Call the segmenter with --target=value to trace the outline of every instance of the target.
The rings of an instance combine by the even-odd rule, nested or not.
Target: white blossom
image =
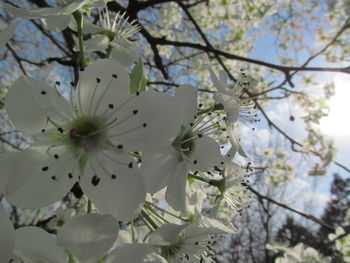
[[[208,127],[206,122],[201,122],[204,117],[197,118],[197,91],[195,87],[187,85],[176,90],[175,100],[178,106],[177,110],[168,116],[173,122],[177,124],[177,135],[170,141],[168,145],[155,151],[145,151],[142,160],[142,173],[145,179],[147,191],[152,194],[167,186],[165,198],[168,203],[176,210],[181,211],[185,211],[186,187],[188,172],[192,171],[196,173],[205,172],[213,169],[222,162],[219,145],[215,141],[204,133],[213,128],[212,125]]]
[[[18,24],[18,22],[13,22],[15,23],[11,23],[7,28],[3,29],[0,33],[0,50],[4,47],[11,38],[15,31]]]
[[[7,216],[1,204],[0,205],[0,257],[0,263],[8,263],[12,255],[14,249],[15,237],[15,231],[13,226],[11,222]]]
[[[6,10],[12,15],[27,19],[34,19],[41,18],[43,22],[47,28],[53,31],[61,31],[65,29],[69,24],[72,20],[71,14],[85,6],[91,5],[96,2],[100,2],[100,0],[57,0],[57,7],[48,7],[29,9],[15,7],[15,6],[8,4],[5,5]]]
[[[63,198],[77,181],[100,212],[114,214],[119,220],[129,220],[137,215],[145,198],[145,188],[137,166],[128,155],[128,151],[139,151],[160,147],[165,144],[174,134],[173,126],[165,113],[172,110],[173,97],[153,92],[138,93],[130,95],[129,77],[127,71],[114,60],[100,60],[89,66],[82,74],[75,95],[71,95],[71,105],[52,88],[45,84],[28,77],[21,77],[16,81],[5,99],[7,112],[11,120],[17,128],[34,137],[37,141],[23,152],[16,153],[14,158],[21,158],[23,167],[10,166],[0,176],[7,179],[11,173],[11,179],[4,193],[6,197],[11,203],[24,208],[37,208],[46,206]],[[6,166],[6,160],[0,163]],[[157,135],[156,131],[163,131]]]
[[[214,258],[216,254],[215,247],[216,242],[215,237],[216,235],[225,234],[231,234],[236,233],[236,229],[231,224],[225,225],[220,220],[198,216],[194,222],[182,225],[172,224],[167,224],[162,226],[151,233],[148,239],[148,243],[160,248],[161,251],[161,255],[167,259],[169,263],[186,262],[202,262],[211,258]]]

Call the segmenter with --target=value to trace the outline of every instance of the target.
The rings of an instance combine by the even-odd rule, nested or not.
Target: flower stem
[[[141,215],[140,217],[143,222],[148,228],[152,233],[154,230],[147,220],[145,220],[145,218]]]
[[[90,214],[92,210],[92,203],[90,199],[88,199],[87,206],[87,213]]]
[[[132,219],[131,224],[131,230],[132,242],[135,243],[136,243],[135,232],[134,222]]]
[[[73,16],[77,24],[78,35],[79,45],[80,57],[81,69],[85,69],[86,65],[85,59],[84,56],[83,37],[82,29],[83,27],[83,15],[81,11],[79,10],[78,10],[73,13]]]
[[[193,174],[188,174],[188,177],[201,181],[206,183],[210,183],[208,181],[203,178],[199,176],[197,176]]]
[[[148,221],[153,228],[156,229],[158,228],[158,226],[146,212],[144,209],[141,211],[141,215],[147,220],[145,221]]]
[[[145,204],[144,208],[148,211],[149,211],[152,216],[156,218],[158,222],[162,224],[163,222],[167,223],[171,223],[168,221],[160,215],[153,209],[147,204]],[[164,222],[159,221],[161,220]]]
[[[71,263],[78,263],[76,260],[73,255],[67,252],[68,256],[68,262]]]
[[[147,206],[148,205],[151,205],[156,208],[156,209],[168,214],[172,216],[185,222],[189,222],[189,220],[187,219],[185,219],[170,212],[152,203],[146,201]]]

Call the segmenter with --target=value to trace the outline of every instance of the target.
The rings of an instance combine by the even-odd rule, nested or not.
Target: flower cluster
[[[87,214],[65,217],[57,227],[57,235],[50,234],[39,227],[23,227],[15,230],[4,211],[0,209],[0,257],[6,262],[11,258],[34,262],[78,262],[85,263],[110,262],[210,262],[216,258],[216,239],[218,235],[238,233],[227,219],[227,214],[240,214],[247,205],[249,197],[246,192],[245,170],[232,161],[236,153],[246,156],[239,142],[237,122],[256,122],[250,111],[254,105],[242,94],[249,84],[244,75],[231,90],[227,89],[227,76],[221,71],[219,79],[210,67],[210,74],[217,91],[213,98],[217,106],[204,109],[198,102],[198,87],[183,85],[169,93],[147,90],[136,39],[132,36],[140,29],[135,21],[128,22],[124,14],[118,13],[112,23],[110,14],[100,11],[101,25],[94,25],[85,18],[84,13],[100,7],[102,1],[86,0],[81,1],[59,1],[58,7],[27,10],[6,4],[7,12],[26,19],[43,19],[48,29],[58,31],[68,27],[77,31],[82,70],[77,84],[69,87],[68,97],[63,95],[56,88],[62,84],[56,80],[54,88],[29,76],[21,76],[14,82],[5,99],[5,109],[13,125],[19,130],[32,137],[34,142],[24,151],[1,153],[0,192],[10,204],[26,209],[43,208],[61,200],[76,188],[82,193],[76,197],[87,199]],[[219,130],[225,132],[231,143],[231,150],[223,155],[221,147],[213,135]],[[5,41],[10,39],[13,26],[3,32]],[[130,236],[125,239],[120,233],[126,232]],[[83,34],[89,35],[90,39],[82,38]]]

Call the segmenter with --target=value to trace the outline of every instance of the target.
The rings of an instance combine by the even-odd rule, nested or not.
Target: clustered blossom
[[[13,125],[19,130],[32,137],[34,142],[23,151],[0,153],[0,192],[9,203],[20,208],[43,208],[63,199],[74,187],[79,187],[87,200],[88,214],[65,217],[61,225],[57,224],[57,235],[53,235],[40,228],[31,226],[14,229],[5,212],[0,206],[0,256],[7,261],[11,258],[34,262],[48,262],[113,263],[209,262],[216,260],[217,236],[237,233],[237,229],[224,218],[225,212],[240,214],[247,205],[249,197],[246,192],[245,170],[233,161],[236,153],[246,156],[240,145],[236,125],[238,120],[251,122],[255,120],[248,111],[252,106],[248,99],[241,98],[242,90],[248,87],[246,80],[239,80],[232,90],[226,90],[227,76],[220,71],[220,79],[209,69],[212,80],[218,91],[213,99],[224,108],[225,118],[211,108],[203,111],[198,103],[198,87],[183,85],[177,88],[170,94],[145,89],[145,80],[137,45],[133,36],[139,29],[135,21],[127,22],[125,15],[118,13],[111,24],[111,17],[100,9],[101,25],[97,26],[85,20],[78,27],[78,34],[88,34],[90,38],[85,40],[80,36],[79,50],[86,68],[82,69],[77,85],[69,86],[69,96],[64,97],[57,89],[63,84],[57,81],[51,86],[28,76],[20,76],[13,84],[5,98],[5,109]],[[90,8],[101,7],[101,1],[86,0],[82,1],[58,1],[57,7],[28,10],[6,4],[6,8],[11,14],[28,19],[42,18],[48,29],[58,31],[70,26],[73,30],[77,29],[72,19]],[[224,156],[221,151],[222,145],[211,136],[218,130],[224,131],[231,140],[231,150]],[[95,59],[96,54],[90,56],[90,63],[85,63],[82,48],[89,52],[103,52],[103,59]],[[1,47],[9,40],[15,29],[13,25],[1,33],[5,37]],[[205,211],[203,203],[212,198],[211,212]],[[125,233],[127,228],[129,236],[123,239],[120,233]],[[219,124],[225,119],[227,130]],[[209,187],[214,196],[205,194]],[[134,67],[130,75],[130,66]]]

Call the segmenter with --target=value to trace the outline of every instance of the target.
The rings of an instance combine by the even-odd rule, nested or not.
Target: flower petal
[[[128,221],[134,219],[139,213],[146,196],[145,186],[142,178],[136,165],[130,161],[130,158],[123,153],[115,153],[109,152],[99,155],[97,159],[90,160],[86,166],[86,169],[81,179],[81,186],[86,194],[97,207],[101,213],[114,215],[119,220]]]
[[[31,78],[23,76],[17,79],[9,91],[5,99],[5,108],[11,120],[16,127],[26,133],[33,134],[38,132],[47,127],[47,118],[49,117],[58,124],[65,122],[73,113],[72,108],[64,98],[58,95],[55,89],[46,85],[46,84]]]
[[[19,8],[9,4],[5,4],[6,11],[15,16],[28,19],[43,18],[49,16],[60,15],[64,9],[65,8],[64,6],[60,6],[51,8],[41,8],[31,9]]]
[[[67,152],[65,147],[51,147],[47,145],[41,146],[34,145],[29,149],[37,151],[36,152],[35,156],[31,158],[32,162],[26,159],[22,165],[23,167],[10,177],[5,193],[5,196],[10,203],[23,208],[39,208],[47,206],[63,198],[69,191],[77,180],[78,176],[77,161],[74,156]]]
[[[177,111],[178,110],[177,114],[180,116],[181,120],[181,125],[187,126],[189,124],[194,121],[194,117],[196,116],[197,110],[197,96],[198,92],[196,87],[189,85],[184,85],[177,89],[176,88],[176,92],[175,99],[176,100],[178,107]]]
[[[227,156],[231,158],[232,159],[236,153],[237,152],[243,157],[248,157],[244,150],[243,149],[240,144],[240,142],[237,132],[236,134],[236,129],[238,129],[234,123],[229,124],[228,122],[227,127],[227,133],[230,139],[231,144],[232,146]]]
[[[66,262],[67,257],[62,249],[58,247],[55,243],[55,239],[54,235],[48,233],[42,229],[37,227],[23,227],[15,230],[15,255],[19,257],[27,262],[38,263],[36,262],[49,263],[59,263]]]
[[[138,53],[138,47],[133,43],[124,43],[128,41],[121,39],[120,39],[115,42],[112,42],[113,46],[114,46],[111,52],[111,58],[112,58],[122,65],[126,67],[129,67],[132,63],[136,62],[139,56]]]
[[[169,183],[170,177],[175,169],[178,161],[177,153],[172,146],[168,146],[158,152],[151,154],[146,153],[142,155],[142,160],[141,173],[144,179],[146,186],[147,192],[153,194],[157,192],[163,188]]]
[[[50,30],[56,32],[60,32],[67,28],[70,23],[72,20],[72,16],[70,15],[62,15],[58,16],[50,16],[42,19],[43,24]]]
[[[108,133],[113,136],[112,141],[123,144],[131,151],[151,151],[169,145],[170,139],[175,137],[179,127],[178,113],[174,98],[170,95],[153,91],[148,91],[146,92],[142,92],[132,100],[119,111],[116,114],[121,120],[128,119],[120,125],[117,123],[115,127],[108,130]]]
[[[27,182],[24,180],[18,180],[17,174],[28,174],[28,179],[30,174],[35,174],[35,167],[31,167],[31,164],[39,158],[40,158],[40,154],[35,151],[27,149],[22,152],[8,152],[0,154],[0,164],[1,168],[0,179],[0,193],[5,193],[7,188],[11,187],[13,188],[20,187]],[[22,165],[16,165],[20,163]]]
[[[108,37],[107,37],[103,35],[97,35],[85,41],[84,42],[85,48],[85,52],[98,51],[104,52],[108,46],[109,41]]]
[[[13,22],[15,23],[11,23],[7,28],[0,32],[0,49],[2,49],[11,38],[14,33],[16,28],[18,24],[18,22]]]
[[[95,263],[107,254],[117,237],[119,230],[119,226],[118,222],[112,215],[87,214],[85,215],[77,216],[68,220],[58,232],[57,239],[57,244],[72,254],[82,263]]]
[[[174,223],[170,223],[161,226],[150,234],[147,240],[148,243],[157,246],[167,246],[175,244],[178,242],[179,235],[182,230],[187,226],[186,224],[182,225],[172,224]]]
[[[89,4],[87,3],[92,2],[95,0],[75,0],[69,4],[55,7],[49,7],[32,9],[18,8],[8,4],[5,5],[6,10],[11,14],[15,16],[17,16],[28,19],[43,18],[50,16],[66,15],[70,14],[79,9],[84,5]]]
[[[186,207],[185,208],[186,202],[185,203],[186,193],[186,186],[188,169],[185,163],[178,163],[173,172],[168,183],[168,186],[166,192],[166,200],[170,206],[174,209],[178,211],[185,211]]]
[[[209,137],[205,135],[201,137],[197,139],[196,138],[194,151],[190,157],[190,169],[193,171],[205,171],[210,170],[214,168],[214,166],[219,166],[222,161],[223,157],[221,155],[220,151],[220,147],[218,143]]]
[[[152,247],[146,244],[134,243],[136,244],[125,244],[120,246],[111,253],[106,262],[107,263],[117,263],[121,262],[126,263],[167,263],[167,261],[159,255],[157,255]]]
[[[196,219],[193,223],[188,225],[185,229],[186,236],[189,243],[194,239],[198,239],[198,238],[210,235],[229,234],[233,234],[237,233],[237,229],[230,222],[198,215]]]
[[[209,66],[209,70],[211,78],[214,84],[217,89],[218,92],[222,93],[226,93],[226,86],[225,88],[224,83],[221,82],[216,75],[211,67],[212,66]]]
[[[115,110],[118,106],[127,101],[130,97],[130,82],[128,73],[125,68],[115,61],[110,59],[106,59],[102,60],[98,60],[87,67],[82,73],[74,99],[80,110],[85,114],[94,114],[101,115]]]
[[[14,244],[15,243],[14,238],[15,234],[14,233],[14,228],[11,222],[4,211],[4,210],[1,204],[0,205],[0,234],[1,232],[0,239],[0,255],[1,255],[0,259],[0,263],[8,263],[13,254]]]

